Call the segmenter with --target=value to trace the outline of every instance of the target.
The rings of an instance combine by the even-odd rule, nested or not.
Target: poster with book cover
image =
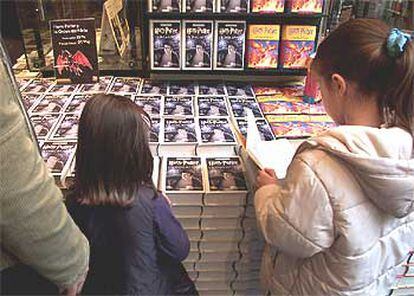
[[[223,83],[200,83],[198,87],[198,94],[201,95],[219,95],[219,96],[227,94],[225,92],[225,87]]]
[[[289,3],[289,8],[290,12],[295,13],[311,14],[312,13],[322,13],[323,11],[323,7],[324,1],[322,0],[291,0],[287,3]]]
[[[34,105],[30,111],[32,113],[58,113],[63,112],[66,106],[70,99],[70,95],[68,94],[55,95],[53,94],[46,94]]]
[[[180,21],[171,20],[171,21],[166,20],[164,21],[152,20],[150,23],[150,50],[151,70],[181,70],[181,26]]]
[[[204,192],[204,183],[203,179],[201,157],[190,157],[186,158],[180,157],[168,157],[166,161],[167,163],[166,174],[164,182],[165,182],[165,188],[167,192],[176,191]]]
[[[229,115],[226,102],[225,97],[213,96],[199,96],[197,99],[197,107],[198,113],[197,111],[198,116],[203,117],[207,117],[211,116],[216,117],[228,117]]]
[[[163,111],[164,116],[189,116],[193,117],[194,115],[193,104],[193,98],[190,96],[166,96],[164,99],[164,113]]]
[[[160,130],[161,122],[160,118],[151,118],[151,125],[149,138],[149,142],[152,143],[156,143],[160,142]]]
[[[243,167],[241,161],[239,157],[230,157],[226,158],[222,157],[217,157],[215,158],[206,158],[207,165],[208,179],[209,191],[215,192],[220,191],[247,191],[247,187],[246,182],[243,171]]]
[[[84,19],[74,19],[54,20],[50,21],[50,25],[53,53],[55,76],[58,83],[92,83],[97,82],[99,77],[95,25],[95,18],[86,18]]]
[[[76,142],[53,142],[45,141],[42,146],[41,151],[42,156],[53,176],[58,176],[62,175],[62,172],[66,171],[69,167],[72,155],[74,154],[76,146]]]
[[[91,94],[75,94],[70,100],[66,108],[65,112],[68,113],[78,113],[78,114],[82,113],[83,110],[85,105],[89,99],[90,99],[94,96]]]
[[[214,69],[221,70],[244,70],[244,65],[245,37],[246,23],[243,21],[216,21],[215,26],[215,46]]]
[[[257,119],[256,121],[256,125],[257,127],[262,141],[270,141],[274,140],[274,136],[273,135],[272,130],[269,125],[265,119]],[[236,121],[240,132],[247,139],[247,135],[248,123],[246,119],[237,119]]]
[[[196,143],[197,141],[196,127],[195,122],[193,118],[180,119],[168,118],[164,118],[164,143]]]
[[[253,113],[253,114],[256,118],[260,118],[264,116],[263,115],[256,100],[253,98],[237,98],[229,97],[228,100],[234,117],[247,117],[248,111],[246,110],[250,109]]]
[[[244,83],[226,83],[226,90],[227,96],[232,97],[254,97],[254,93],[251,85]]]
[[[113,80],[108,92],[113,93],[128,93],[133,94],[137,93],[141,80],[140,78],[132,77],[115,77]]]
[[[254,13],[283,13],[285,8],[285,0],[251,0],[251,5],[253,14]]]
[[[215,0],[184,0],[185,2],[185,12],[190,13],[188,12],[195,13],[213,13],[215,10]]]
[[[293,69],[297,69],[306,68],[307,61],[309,57],[315,50],[315,46],[317,30],[317,26],[295,25],[286,25],[282,27],[282,35],[280,55],[280,62],[283,68]]]
[[[51,86],[55,84],[55,79],[47,78],[48,79],[40,78],[35,78],[21,91],[24,93],[42,93],[47,92],[50,88]]]
[[[139,93],[145,95],[143,94],[154,95],[166,95],[168,90],[168,82],[151,80],[149,79],[144,79],[141,86],[140,91]]]
[[[42,94],[36,94],[38,93],[33,94],[27,93],[22,93],[22,97],[21,95],[23,105],[26,110],[29,111],[29,110],[32,106],[36,104],[37,101],[41,98]]]
[[[184,70],[212,70],[212,56],[213,34],[213,21],[183,21],[183,60],[182,64]]]
[[[201,142],[204,144],[231,143],[235,143],[235,138],[233,133],[229,122],[227,118],[199,118],[199,123],[201,134]]]
[[[133,97],[133,99],[135,103],[136,104],[140,107],[151,117],[159,117],[162,113],[161,114],[162,100],[162,96],[146,96],[138,95]]]
[[[197,85],[193,82],[188,83],[178,82],[170,82],[168,92],[169,95],[194,95],[196,92]]]
[[[78,92],[87,93],[105,93],[108,89],[112,81],[113,77],[114,76],[103,76],[99,77],[99,81],[97,83],[89,84],[83,84],[79,87]]]
[[[80,114],[74,113],[73,114],[65,113],[61,118],[57,124],[56,127],[53,132],[52,135],[51,139],[56,140],[75,140],[77,139],[78,127],[80,116]]]
[[[147,0],[149,1],[148,5],[150,13],[151,12],[180,12],[181,10],[181,0]]]
[[[50,136],[52,131],[58,120],[61,115],[59,114],[35,114],[29,117],[32,124],[35,133],[38,139],[43,140],[47,140]]]
[[[250,2],[249,0],[218,0],[219,6],[219,12],[224,13],[247,13],[249,12]]]
[[[248,68],[259,69],[276,69],[278,66],[279,40],[280,38],[280,25],[272,25],[268,24],[264,25],[252,25],[254,24],[248,26],[247,55],[247,63]]]

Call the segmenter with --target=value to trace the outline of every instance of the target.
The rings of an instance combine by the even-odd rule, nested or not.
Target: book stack
[[[405,296],[413,295],[414,293],[414,250],[410,252],[409,256],[406,261],[401,268],[400,272],[397,278],[397,281],[394,286],[390,295]]]
[[[191,245],[190,254],[184,264],[195,283],[201,295],[206,294],[228,295],[233,294],[236,290],[233,285],[239,285],[237,291],[241,292],[251,288],[243,282],[249,277],[256,279],[254,275],[258,275],[259,261],[261,252],[260,245],[256,254],[250,244],[250,240],[257,240],[258,236],[255,228],[254,211],[251,205],[247,205],[249,197],[249,191],[244,174],[244,169],[239,157],[201,157],[197,156],[189,157],[168,157],[164,158],[161,171],[160,182],[160,188],[171,199],[173,211],[184,227],[190,237]],[[251,273],[253,264],[256,273]]]

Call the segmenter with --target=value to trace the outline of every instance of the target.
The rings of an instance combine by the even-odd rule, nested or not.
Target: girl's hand
[[[257,180],[257,187],[260,188],[263,186],[273,184],[277,184],[278,180],[276,175],[273,169],[264,168],[266,169],[262,170],[258,173]]]

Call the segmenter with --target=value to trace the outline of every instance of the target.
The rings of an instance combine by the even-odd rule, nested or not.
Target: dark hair
[[[408,41],[401,56],[394,58],[388,54],[386,44],[391,28],[382,21],[373,19],[355,19],[342,24],[335,30],[319,45],[315,59],[311,67],[325,79],[330,79],[332,74],[338,73],[348,80],[354,82],[362,93],[376,96],[383,122],[389,126],[398,126],[406,129],[412,133],[413,129],[414,103],[414,41]]]
[[[76,154],[75,181],[73,191],[73,196],[79,202],[91,205],[111,205],[126,206],[134,200],[138,188],[143,185],[147,185],[155,189],[152,182],[153,160],[148,143],[149,128],[145,122],[150,122],[147,114],[139,107],[126,97],[115,95],[97,94],[88,100],[80,118],[78,134],[78,144]]]

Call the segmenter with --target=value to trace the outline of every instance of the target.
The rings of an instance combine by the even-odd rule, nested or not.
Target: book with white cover
[[[158,117],[162,114],[163,102],[163,97],[160,95],[136,95],[132,98],[136,105],[137,105],[143,109],[150,117]]]
[[[199,96],[198,95],[196,104],[197,114],[200,117],[227,117],[230,115],[227,106],[226,100],[224,96]]]
[[[216,157],[214,158],[206,158],[207,168],[207,175],[208,179],[207,186],[207,192],[204,199],[204,204],[209,205],[242,205],[246,204],[247,190],[246,180],[244,175],[244,171],[240,157]]]
[[[198,141],[197,132],[197,127],[194,118],[163,118],[162,123],[163,131],[161,144],[158,150],[160,156],[164,156],[168,155],[170,156],[179,155],[190,156],[195,155],[195,148]]]
[[[162,185],[161,189],[170,199],[173,205],[202,205],[202,196],[205,191],[205,178],[202,166],[202,159],[199,157],[165,157],[163,164],[161,181]]]
[[[189,96],[166,96],[164,99],[163,111],[163,115],[165,116],[174,117],[180,117],[180,116],[184,117],[188,116],[190,117],[194,117],[193,97]]]

